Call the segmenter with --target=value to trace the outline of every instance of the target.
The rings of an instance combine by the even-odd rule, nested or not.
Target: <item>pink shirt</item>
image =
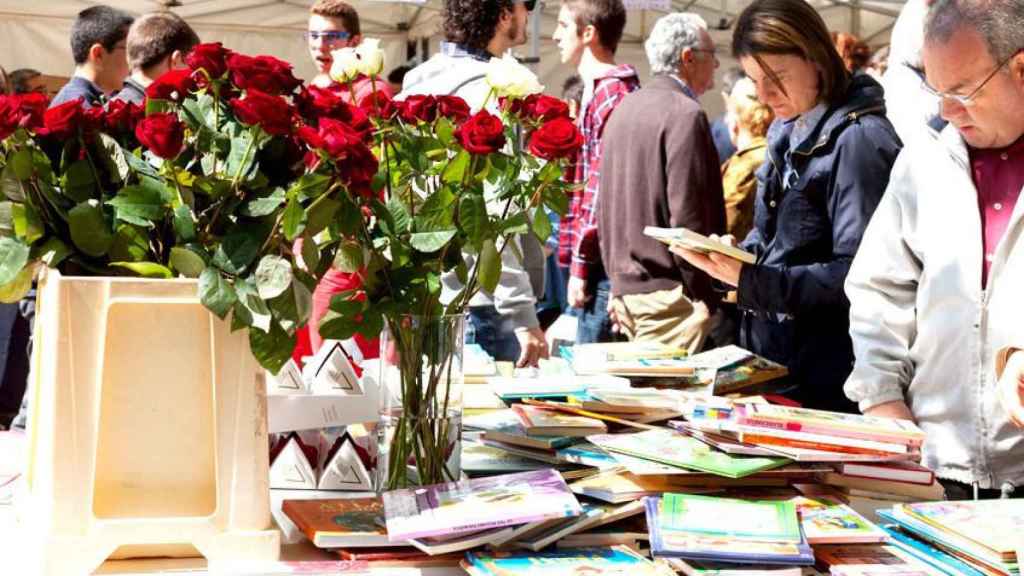
[[[978,200],[982,223],[983,255],[982,286],[986,287],[989,271],[998,245],[1008,227],[1015,206],[1024,183],[1024,137],[1007,147],[994,149],[979,149],[969,148],[972,178],[978,193]]]

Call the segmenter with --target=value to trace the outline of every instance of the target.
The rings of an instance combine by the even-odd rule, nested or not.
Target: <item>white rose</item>
[[[521,98],[542,92],[544,88],[531,70],[521,64],[512,56],[506,54],[502,59],[492,58],[487,66],[486,81],[491,86],[499,97]]]
[[[368,76],[377,76],[384,70],[384,52],[379,47],[380,40],[373,38],[365,38],[355,50],[360,61],[359,66],[359,72]]]
[[[341,83],[347,83],[359,76],[360,70],[360,59],[354,48],[347,47],[332,52],[332,56],[333,60],[330,72],[331,79]]]

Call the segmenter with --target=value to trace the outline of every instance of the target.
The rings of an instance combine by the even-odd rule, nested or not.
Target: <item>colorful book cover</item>
[[[603,449],[651,460],[664,464],[696,470],[731,478],[741,478],[765,470],[786,465],[790,460],[779,457],[750,457],[734,456],[714,450],[699,440],[669,429],[657,429],[632,434],[598,435],[587,437],[591,442]]]
[[[534,459],[510,452],[500,448],[466,440],[462,443],[461,462],[462,470],[469,474],[486,474],[519,472],[542,469],[550,466],[544,463]]]
[[[671,576],[672,572],[656,564],[623,546],[616,547],[553,551],[540,553],[532,552],[471,552],[467,554],[467,561],[480,571],[479,573],[489,576],[563,576],[573,574],[581,574],[611,576]]]
[[[893,511],[895,517],[911,516],[942,530],[955,534],[991,549],[1008,560],[1016,558],[1016,550],[1024,546],[1024,499],[1004,499],[1000,500],[933,502],[896,505]]]
[[[556,457],[560,460],[569,463],[591,466],[604,469],[618,466],[617,460],[612,456],[594,444],[588,442],[585,442],[556,450]]]
[[[589,434],[601,433],[607,430],[605,423],[600,420],[583,416],[562,413],[554,410],[519,404],[512,408],[519,417],[529,435],[582,436]]]
[[[516,412],[510,408],[464,417],[463,422],[464,427],[486,431],[483,437],[502,442],[541,449],[551,450],[568,446],[574,443],[577,439],[565,436],[547,436],[527,434],[526,429]]]
[[[303,500],[283,500],[282,511],[317,547],[328,548],[362,546],[396,546],[404,543],[389,541],[384,522],[384,510],[382,501],[378,498],[355,498],[349,499]]]
[[[956,557],[930,544],[916,538],[903,531],[895,524],[884,524],[880,526],[888,535],[893,548],[950,576],[986,576],[987,572],[975,568]]]
[[[690,533],[724,537],[743,541],[780,542],[800,543],[802,537],[796,506],[793,501],[756,501],[685,494],[668,493],[661,499],[660,518],[660,527],[664,529],[686,531]]]
[[[825,496],[800,496],[793,499],[799,515],[802,528],[808,543],[812,545],[821,544],[860,543],[883,542],[887,537],[885,532],[845,504],[836,499]]]
[[[383,494],[388,534],[392,540],[400,540],[467,533],[547,519],[580,515],[581,507],[561,476],[554,469],[541,470],[392,491]]]
[[[904,442],[919,445],[924,438],[924,432],[913,422],[903,419],[876,417],[770,404],[750,404],[742,407],[739,411],[738,422],[752,426],[779,427],[790,431],[849,436],[886,441]]]
[[[812,565],[814,561],[813,551],[802,537],[795,541],[763,541],[735,538],[725,534],[715,534],[708,531],[700,532],[666,526],[663,520],[663,499],[648,497],[645,501],[652,553],[657,556],[678,557],[695,560],[796,565]],[[708,523],[708,527],[719,532],[732,531],[737,526],[745,526],[748,522],[746,518],[730,517],[731,526],[723,523],[717,518],[693,518],[698,525],[705,519]],[[795,510],[790,503],[792,519],[787,521],[800,533]],[[770,530],[757,530],[761,532],[770,532]]]
[[[936,527],[915,517],[897,513],[896,506],[892,511],[879,510],[875,513],[882,519],[889,522],[893,522],[912,535],[937,546],[941,546],[962,559],[970,558],[977,563],[984,564],[996,572],[1001,572],[1005,574],[1018,574],[1015,558],[1008,559],[984,545],[980,544],[956,534]]]

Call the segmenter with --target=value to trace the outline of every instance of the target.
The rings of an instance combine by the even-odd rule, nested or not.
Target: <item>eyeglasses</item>
[[[321,40],[327,43],[332,43],[346,41],[352,36],[348,31],[306,31],[303,35],[307,41],[312,41]]]
[[[972,105],[987,83],[1006,65],[1016,56],[1022,52],[1024,48],[1016,51],[998,64],[992,72],[985,77],[978,86],[969,93],[965,95],[948,93],[939,91],[929,85],[926,79],[924,69],[907,63],[903,63],[919,77],[922,88],[930,94],[942,100],[947,99],[952,100],[965,107]]]

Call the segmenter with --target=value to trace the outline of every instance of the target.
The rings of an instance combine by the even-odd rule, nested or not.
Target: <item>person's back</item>
[[[721,166],[726,215],[726,233],[736,238],[744,239],[753,227],[754,203],[757,187],[756,171],[765,163],[767,150],[766,134],[774,116],[770,109],[758,100],[755,87],[749,79],[744,78],[737,82],[730,96],[730,112],[734,119],[733,136],[738,152]]]
[[[185,57],[199,42],[198,36],[186,22],[172,12],[158,12],[142,16],[132,24],[126,39],[128,62],[132,73],[114,99],[133,103],[141,106],[145,103],[147,87],[163,74],[171,70],[186,68]]]
[[[101,5],[88,8],[80,12],[72,26],[70,42],[76,69],[71,79],[58,93],[51,102],[51,108],[81,98],[83,107],[101,106],[106,98],[120,89],[129,72],[126,54],[126,35],[133,20],[130,15],[122,11]]]

